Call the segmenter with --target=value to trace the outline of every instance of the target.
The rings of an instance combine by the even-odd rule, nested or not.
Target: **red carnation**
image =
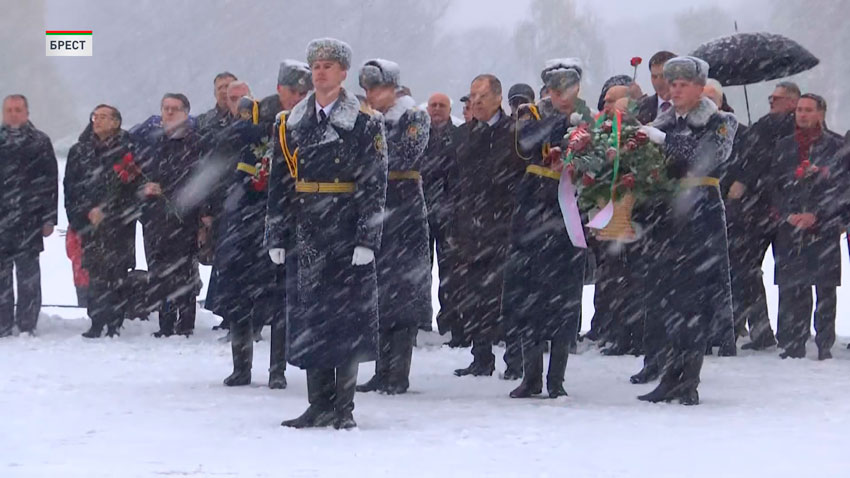
[[[798,166],[795,171],[795,178],[799,180],[803,178],[805,174],[805,170],[804,170],[803,166]]]
[[[587,173],[586,172],[582,178],[582,184],[587,187],[591,186],[596,183],[595,182],[595,178]]]
[[[581,153],[592,141],[592,137],[586,128],[580,127],[570,133],[568,145],[569,150],[575,153]]]
[[[641,57],[632,57],[630,62],[631,66],[636,67],[643,63],[641,62],[643,61]]]
[[[639,146],[638,142],[634,139],[629,139],[626,144],[626,150],[629,151],[633,151],[637,150]]]
[[[805,169],[809,169],[811,166],[811,162],[808,160],[803,160],[800,165],[801,167]]]
[[[641,146],[646,144],[649,142],[649,138],[647,134],[646,133],[642,131],[638,131],[634,136],[634,140]]]
[[[621,184],[625,187],[629,189],[630,189],[634,188],[635,184],[635,178],[634,174],[630,173],[625,175],[621,178]]]

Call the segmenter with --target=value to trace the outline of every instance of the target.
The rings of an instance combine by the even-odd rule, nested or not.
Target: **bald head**
[[[442,93],[435,93],[429,98],[427,106],[427,111],[431,119],[432,126],[439,128],[444,126],[450,121],[451,109],[451,101],[447,95]]]
[[[629,94],[629,86],[612,86],[606,93],[604,100],[604,105],[603,112],[609,115],[613,115],[617,102],[622,99],[627,98]]]

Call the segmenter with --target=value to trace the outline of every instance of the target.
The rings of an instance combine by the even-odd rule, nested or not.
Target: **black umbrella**
[[[766,33],[738,33],[733,35],[710,41],[698,47],[691,55],[705,60],[710,66],[710,77],[716,79],[724,86],[745,85],[782,78],[806,71],[819,64],[819,59],[795,41],[781,35]]]

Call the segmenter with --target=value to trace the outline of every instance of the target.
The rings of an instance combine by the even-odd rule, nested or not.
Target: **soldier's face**
[[[568,113],[572,111],[579,92],[579,86],[575,86],[562,90],[551,88],[549,90],[549,96],[553,106],[561,113]]]
[[[291,87],[278,85],[277,89],[280,102],[284,111],[290,111],[308,94],[308,90],[302,92]]]
[[[339,87],[346,80],[347,73],[337,61],[320,60],[315,62],[311,66],[311,71],[314,87],[316,91],[327,92]]]
[[[431,120],[432,125],[436,126],[440,126],[447,123],[450,119],[451,111],[450,100],[445,94],[433,94],[429,100],[427,110]]]
[[[23,100],[19,98],[12,98],[10,99],[6,99],[3,103],[3,124],[13,128],[18,128],[25,124],[28,120],[28,110]]]
[[[236,117],[238,113],[238,106],[240,99],[244,96],[250,96],[250,91],[247,85],[243,84],[238,84],[227,89],[227,107],[232,115]]]
[[[230,77],[226,77],[216,80],[214,83],[216,102],[218,107],[223,109],[228,107],[228,103],[227,92],[229,85],[235,80]]]
[[[671,99],[677,111],[682,114],[689,112],[699,104],[702,96],[704,86],[696,82],[678,79],[670,83]]]
[[[795,114],[798,127],[806,129],[823,126],[825,116],[825,112],[819,110],[816,102],[809,98],[803,98],[798,101]]]
[[[384,113],[395,104],[396,99],[395,88],[392,86],[388,86],[378,86],[366,90],[366,99],[369,106],[380,112]]]

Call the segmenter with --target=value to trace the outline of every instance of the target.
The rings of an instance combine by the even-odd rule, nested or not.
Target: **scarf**
[[[813,144],[819,140],[822,135],[822,128],[818,126],[814,128],[801,128],[797,127],[794,134],[795,140],[798,146],[798,156],[800,164],[801,162],[810,160],[810,154]]]

